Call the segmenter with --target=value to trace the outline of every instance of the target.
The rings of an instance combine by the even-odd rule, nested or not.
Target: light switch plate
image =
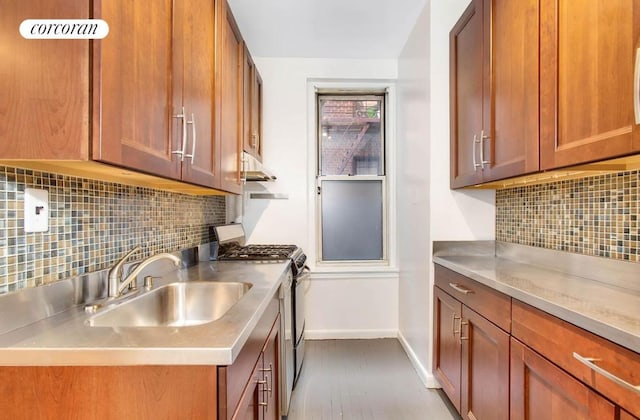
[[[44,232],[48,231],[49,211],[49,199],[47,190],[27,188],[26,187],[24,195],[24,226],[25,232]]]

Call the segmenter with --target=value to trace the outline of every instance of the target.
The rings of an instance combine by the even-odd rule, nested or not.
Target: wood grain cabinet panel
[[[130,419],[151,420],[160,418],[171,419],[217,419],[217,383],[215,366],[54,366],[32,367],[22,366],[12,367],[3,365],[0,369],[0,391],[2,395],[2,412],[0,416],[5,419],[100,419],[111,420]]]
[[[505,0],[473,0],[450,33],[451,87],[451,187],[456,188],[494,180],[502,179],[539,170],[539,126],[538,75],[539,14],[538,0],[529,0],[516,2]]]
[[[242,190],[241,173],[241,157],[243,137],[243,105],[244,101],[243,90],[243,40],[234,18],[226,2],[223,0],[218,2],[218,13],[216,67],[216,107],[217,140],[219,159],[219,181],[221,189],[239,194]]]
[[[62,159],[85,160],[89,157],[89,40],[48,40],[24,39],[19,32],[19,24],[26,19],[89,19],[89,2],[72,2],[64,0],[23,0],[19,1],[3,1],[0,14],[0,52],[2,56],[0,62],[0,159]]]
[[[624,410],[620,410],[620,420],[637,420],[638,418],[630,414]]]
[[[484,31],[483,0],[472,0],[470,4],[452,30],[450,36],[450,139],[451,172],[450,177],[451,187],[456,188],[476,184],[482,182],[482,173],[478,165],[478,146],[477,142],[483,128],[483,94],[484,74],[483,37]]]
[[[434,373],[444,391],[457,410],[461,411],[461,383],[462,351],[459,339],[460,318],[462,311],[461,303],[436,287],[434,291],[434,352],[433,359]]]
[[[251,108],[251,124],[252,146],[254,156],[260,161],[262,161],[262,150],[263,146],[262,127],[262,79],[256,66],[254,64],[252,76],[252,84],[251,95],[252,99]]]
[[[94,43],[93,116],[93,159],[99,161],[176,179],[181,177],[181,162],[171,151],[181,149],[181,131],[178,127],[182,122],[172,117],[181,113],[181,92],[175,92],[173,87],[183,82],[182,57],[179,45],[175,44],[173,0],[156,1],[102,1],[96,9],[95,15],[109,23],[110,31],[106,38]]]
[[[481,284],[471,279],[442,266],[436,264],[435,269],[435,284],[443,290],[455,297],[456,299],[475,311],[507,332],[511,331],[511,298],[495,290]]]
[[[75,174],[74,168],[93,168],[94,173],[111,171],[119,177],[121,167],[148,174],[235,193],[241,192],[241,169],[242,83],[241,78],[242,37],[224,0],[164,0],[71,2],[27,0],[3,7],[1,36],[5,39],[6,59],[0,62],[0,115],[4,123],[0,128],[0,158],[6,161],[23,160],[25,165],[47,165],[66,167]],[[90,41],[82,40],[25,40],[19,35],[18,26],[23,19],[38,18],[99,18],[109,22],[110,31],[106,39]],[[90,161],[105,163],[113,167],[96,165]]]
[[[589,420],[593,419],[604,420],[616,420],[616,407],[610,402],[587,387],[517,340],[512,338],[511,347],[511,420],[550,419],[556,419]]]
[[[640,393],[626,388],[604,377],[576,359],[574,353],[586,358],[592,358],[599,359],[594,363],[631,384],[640,386],[640,354],[631,351],[523,303],[514,300],[513,307],[513,336],[530,347],[606,397],[636,416],[640,416]]]
[[[487,419],[496,420],[509,419],[509,333],[491,322],[484,314],[489,313],[494,319],[503,319],[503,316],[495,316],[494,307],[498,306],[497,313],[503,312],[502,296],[509,300],[506,313],[510,315],[510,298],[484,287],[469,278],[462,281],[462,276],[436,264],[434,295],[434,373],[452,403],[465,419]],[[479,298],[471,298],[475,291],[492,292]],[[476,311],[467,306],[467,302],[473,304]],[[457,289],[451,288],[449,284],[454,284]]]
[[[207,0],[181,1],[141,2],[126,2],[118,1],[102,2],[96,13],[110,24],[109,36],[95,45],[94,62],[99,63],[94,80],[94,109],[93,159],[158,175],[210,187],[218,187],[215,177],[214,118],[214,53],[215,3]]]
[[[186,113],[187,133],[186,155],[182,167],[182,179],[192,183],[208,186],[217,186],[216,172],[217,166],[215,150],[215,135],[214,126],[215,122],[214,103],[215,47],[215,1],[209,0],[190,0],[183,3],[183,21],[181,27],[184,33],[182,49],[184,60],[184,74],[182,86],[182,101]]]
[[[260,161],[262,161],[262,79],[245,43],[244,46],[243,90],[243,150],[253,156]]]
[[[279,403],[280,387],[279,379],[280,365],[280,342],[281,338],[280,321],[280,317],[278,316],[263,349],[262,362],[262,377],[264,382],[262,390],[262,398],[265,403],[263,407],[264,420],[280,420],[280,407]]]
[[[461,340],[462,344],[462,397],[461,412],[464,418],[473,419],[509,420],[509,334],[505,332],[472,310],[463,305],[462,312]]]
[[[484,77],[489,80],[489,91],[484,93],[490,101],[489,108],[483,115],[483,133],[486,137],[481,136],[482,157],[488,162],[483,169],[483,181],[492,181],[538,171],[539,167],[539,36],[539,0],[485,0],[485,44],[484,48],[485,62],[489,62],[490,68],[484,70]]]
[[[548,169],[624,155],[640,150],[640,134],[634,118],[634,62],[640,36],[640,0],[621,1],[589,0],[578,2],[570,0],[541,0],[541,31],[540,58],[541,80],[540,90],[541,106],[541,169]]]

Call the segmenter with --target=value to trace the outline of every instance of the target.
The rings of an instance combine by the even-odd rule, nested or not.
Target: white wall
[[[264,145],[263,162],[279,177],[276,183],[247,184],[245,197],[243,221],[250,243],[294,243],[302,246],[309,257],[311,268],[314,269],[315,254],[314,221],[309,212],[313,197],[313,178],[308,169],[316,153],[309,138],[309,97],[308,80],[330,82],[366,82],[395,81],[397,74],[397,60],[303,59],[297,58],[256,58],[255,61],[263,80],[263,131]],[[396,336],[398,327],[397,274],[348,274],[333,274],[313,275],[307,297],[306,330],[310,338]],[[250,192],[263,190],[288,194],[288,200],[251,200],[246,197]]]
[[[450,191],[449,186],[449,31],[468,4],[468,0],[452,0],[445,2],[427,2],[398,60],[398,131],[398,158],[397,198],[398,220],[405,221],[398,226],[398,258],[400,270],[399,289],[399,337],[422,379],[429,386],[438,386],[431,373],[432,302],[433,272],[431,245],[433,240],[459,240],[490,239],[494,238],[494,195],[492,191]]]

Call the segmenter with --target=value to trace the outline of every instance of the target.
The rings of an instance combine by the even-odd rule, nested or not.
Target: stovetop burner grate
[[[233,245],[222,250],[218,257],[219,260],[280,260],[290,258],[298,247],[294,245],[249,245],[245,246]]]

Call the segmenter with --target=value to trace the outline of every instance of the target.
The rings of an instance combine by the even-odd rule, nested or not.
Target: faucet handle
[[[126,261],[134,254],[141,250],[141,246],[136,246],[129,251],[113,265],[110,269],[108,273],[108,294],[110,297],[117,296],[118,287],[121,280],[122,275],[123,267]]]

